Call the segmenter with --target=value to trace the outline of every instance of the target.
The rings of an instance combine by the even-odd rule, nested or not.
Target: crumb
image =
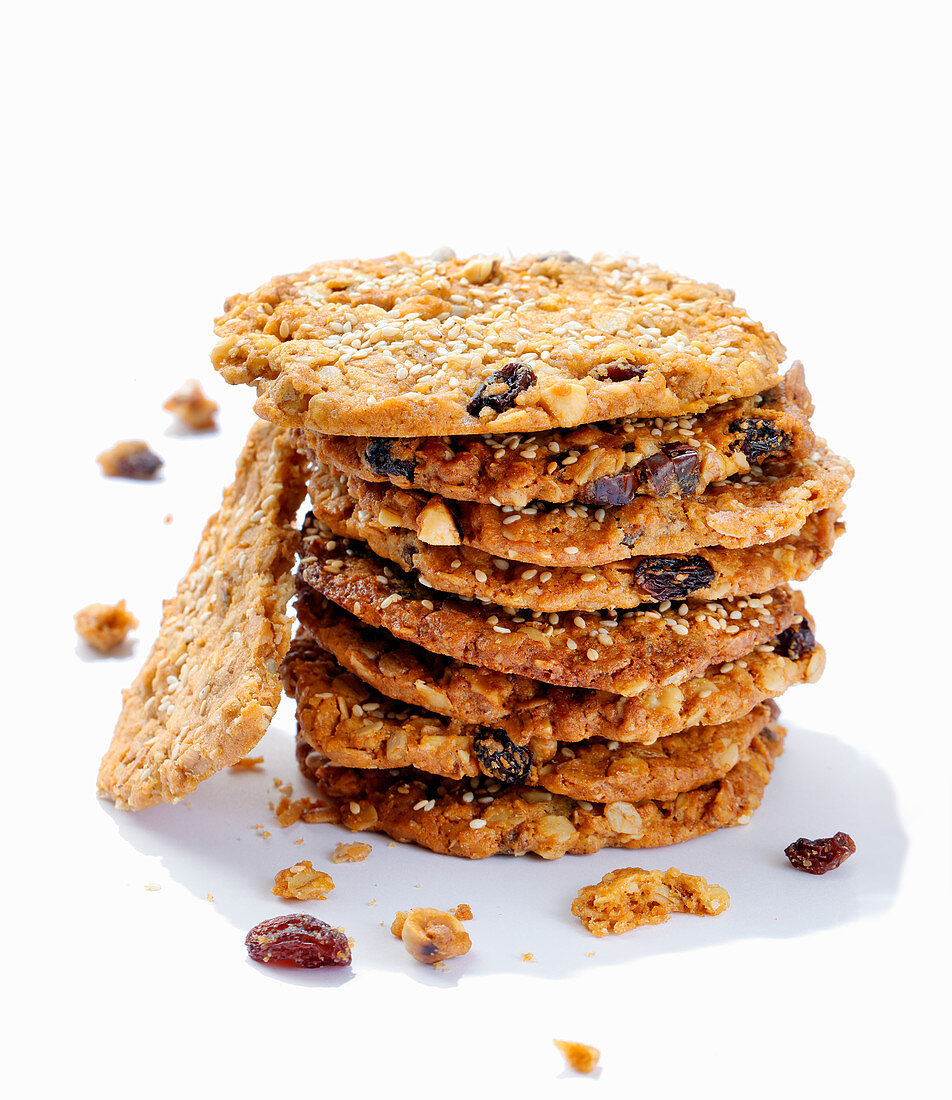
[[[441,959],[431,964],[433,969],[442,971],[446,969],[446,965]]]
[[[147,883],[144,888],[149,891],[157,891],[161,890],[161,885],[153,883]]]
[[[272,893],[280,897],[301,900],[324,900],[329,892],[335,888],[332,878],[324,872],[315,871],[310,861],[305,860],[280,871],[275,876]]]
[[[377,901],[377,899],[372,899],[368,902],[368,906],[372,906],[376,905]]]
[[[590,1073],[595,1069],[599,1061],[600,1051],[595,1047],[580,1043],[560,1040],[553,1041],[565,1058],[567,1065],[574,1070],[581,1073]]]
[[[214,897],[211,893],[207,893],[206,896],[206,900],[210,902],[214,902]]]
[[[279,789],[282,784],[282,780],[276,777],[273,777],[273,785],[275,789]]]
[[[218,410],[218,404],[206,397],[199,383],[195,380],[189,380],[164,403],[163,408],[172,413],[185,425],[195,431],[206,431],[216,428],[215,415]]]
[[[462,903],[455,908],[454,914],[459,921],[473,920],[473,913],[471,908],[468,904]]]
[[[167,525],[171,523],[173,519],[172,513],[165,515],[163,523]]]
[[[126,608],[125,600],[120,600],[117,605],[92,604],[77,612],[74,617],[76,632],[87,642],[101,652],[109,652],[118,646],[125,638],[130,630],[138,626],[138,621]]]
[[[533,953],[528,952],[522,954],[523,961],[527,962],[531,962],[535,961],[535,957]]]
[[[586,953],[586,957],[589,958],[595,957],[596,953],[596,952],[593,951],[591,952]]]
[[[153,478],[163,464],[163,460],[151,450],[145,442],[140,440],[121,441],[113,447],[97,456],[97,460],[106,476],[141,480]]]
[[[285,796],[280,800],[276,806],[271,805],[277,819],[282,828],[286,828],[300,820],[306,823],[339,823],[339,812],[333,807],[321,802],[305,797],[293,802]]]
[[[302,845],[304,841],[303,837],[296,839],[294,842],[295,845]]]
[[[360,862],[366,860],[372,850],[372,845],[360,842],[346,843],[338,843],[332,858],[333,863]]]
[[[263,825],[256,825],[255,830],[258,836],[264,839],[269,839],[272,834],[265,829]]]
[[[240,760],[230,767],[230,770],[238,771],[243,770],[251,770],[264,762],[264,756],[249,757],[248,756]]]
[[[637,868],[620,868],[605,875],[597,885],[581,887],[570,909],[593,935],[603,936],[609,933],[621,933],[642,925],[664,923],[674,912],[717,916],[729,907],[729,895],[722,887],[709,883],[702,877],[684,874],[672,867],[666,872]]]
[[[391,933],[402,940],[408,952],[419,962],[433,966],[446,959],[467,953],[472,946],[471,939],[457,918],[449,913],[430,908],[414,908],[407,911],[398,911],[391,926]]]

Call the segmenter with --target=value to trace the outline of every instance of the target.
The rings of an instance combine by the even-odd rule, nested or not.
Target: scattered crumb
[[[301,900],[324,900],[329,892],[334,889],[334,882],[328,874],[314,869],[310,861],[305,860],[280,871],[275,875],[273,894],[280,897]]]
[[[377,899],[372,899],[368,902],[368,906],[372,906],[376,905],[377,901]]]
[[[76,631],[85,641],[101,652],[109,652],[118,646],[125,638],[130,630],[138,626],[138,621],[126,608],[125,600],[120,600],[117,605],[92,604],[77,612],[74,617]]]
[[[286,828],[300,820],[306,823],[339,823],[339,814],[335,807],[304,797],[293,802],[287,797],[283,797],[276,805],[270,804],[281,827]]]
[[[240,760],[231,766],[230,770],[238,771],[241,770],[251,770],[264,762],[264,756],[258,756],[254,757],[246,757]]]
[[[522,954],[523,961],[527,962],[531,962],[535,961],[535,957],[533,953],[528,952]]]
[[[151,450],[143,440],[119,442],[113,447],[97,456],[97,460],[106,476],[141,480],[153,478],[163,464],[163,460]]]
[[[211,893],[207,893],[206,895],[206,899],[210,902],[214,902],[214,897]]]
[[[218,410],[218,404],[206,397],[199,383],[195,380],[189,380],[164,403],[163,408],[172,413],[185,425],[195,431],[206,431],[216,428],[215,414]]]
[[[265,829],[263,825],[257,825],[254,827],[258,836],[264,839],[270,838],[272,834]]]
[[[454,914],[459,921],[473,920],[473,913],[471,908],[468,904],[462,903],[455,908]]]
[[[597,885],[581,887],[570,909],[592,934],[600,936],[625,932],[642,925],[664,923],[674,913],[717,915],[729,908],[729,895],[722,887],[709,883],[702,877],[684,874],[674,868],[664,871],[635,868],[620,868],[605,875]]]
[[[590,1073],[595,1069],[599,1061],[600,1051],[595,1047],[580,1043],[555,1039],[554,1042],[565,1058],[567,1065],[572,1069],[581,1073]]]
[[[596,953],[596,952],[593,951],[591,952],[586,953],[586,957],[589,958],[595,957]]]
[[[390,841],[387,846],[390,847],[395,847],[396,845],[397,844],[393,841]]]
[[[340,842],[331,858],[334,863],[359,862],[366,860],[372,850],[372,845],[361,842],[346,843]]]
[[[304,838],[303,837],[296,839],[293,843],[296,845],[302,845],[304,842]]]
[[[456,917],[449,913],[430,908],[414,908],[407,911],[398,911],[391,926],[391,933],[402,940],[407,950],[418,962],[434,966],[446,959],[467,953],[472,945],[470,937]]]
[[[168,513],[163,519],[163,523],[167,525],[171,523],[173,519],[172,513]]]
[[[154,883],[147,883],[144,888],[149,891],[157,891],[161,890],[161,885]]]

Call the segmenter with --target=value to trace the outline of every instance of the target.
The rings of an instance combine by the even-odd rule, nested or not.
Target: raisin
[[[98,456],[97,460],[106,476],[134,479],[151,479],[163,465],[163,460],[151,450],[144,441],[135,440],[119,442],[112,448]]]
[[[787,628],[774,639],[773,644],[775,653],[792,660],[796,660],[813,650],[816,646],[815,636],[805,618],[799,623]]]
[[[483,772],[505,784],[513,784],[525,778],[529,771],[532,763],[532,755],[528,748],[515,745],[504,731],[479,727],[473,738],[474,752]]]
[[[840,866],[856,849],[855,843],[849,835],[841,831],[830,838],[824,838],[810,841],[805,838],[800,838],[785,848],[784,852],[793,867],[804,872],[817,875],[823,874]]]
[[[365,448],[363,457],[372,472],[384,477],[400,477],[413,484],[416,462],[415,458],[399,459],[393,456],[393,446],[396,441],[388,438],[376,438],[371,440]]]
[[[606,379],[613,382],[633,380],[641,380],[647,372],[647,366],[626,360],[613,363],[604,365],[596,372]]]
[[[790,435],[775,427],[772,421],[756,417],[745,417],[733,421],[728,428],[731,432],[743,436],[734,443],[734,449],[740,449],[751,463],[759,458],[781,454],[789,448],[791,441]]]
[[[346,935],[318,919],[303,913],[292,913],[265,920],[250,930],[245,941],[249,956],[256,961],[267,963],[286,962],[304,968],[351,965],[351,949]]]
[[[691,495],[697,487],[700,465],[699,452],[694,448],[682,443],[673,443],[664,447],[657,453],[642,460],[636,468],[640,473],[643,484],[651,490],[653,494],[660,497],[672,494],[676,491],[680,495]]]
[[[649,557],[641,561],[635,571],[636,580],[643,591],[657,601],[684,598],[699,590],[709,586],[715,578],[716,573],[713,567],[702,555],[680,557]]]
[[[534,385],[537,379],[532,369],[518,361],[512,361],[480,383],[473,396],[466,406],[467,413],[476,418],[484,407],[499,413],[514,406],[516,397]]]
[[[584,486],[578,492],[577,499],[580,503],[613,506],[622,506],[630,503],[637,494],[641,478],[634,469],[614,475],[599,478]]]

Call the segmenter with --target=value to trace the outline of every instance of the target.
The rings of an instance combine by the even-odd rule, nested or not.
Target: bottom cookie
[[[588,854],[604,847],[647,848],[681,842],[726,826],[745,824],[761,800],[777,757],[781,754],[786,730],[775,725],[762,729],[728,774],[716,782],[680,794],[673,799],[602,803],[580,801],[533,787],[507,786],[485,777],[451,781],[414,770],[370,771],[334,767],[301,740],[297,752],[302,772],[317,783],[325,795],[338,803],[341,823],[355,831],[376,830],[403,842],[413,842],[439,853],[475,859],[498,854],[521,855],[531,851],[549,860],[567,854]]]

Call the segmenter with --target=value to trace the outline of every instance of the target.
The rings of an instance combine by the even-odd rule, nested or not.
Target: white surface
[[[800,4],[162,5],[24,4],[5,20],[5,397],[6,576],[4,631],[7,878],[3,949],[12,1095],[57,1096],[97,1086],[108,1095],[412,1094],[750,1096],[936,1095],[948,971],[949,819],[947,430],[949,275],[947,22],[940,4]],[[207,364],[211,320],[225,295],[322,257],[430,250],[446,242],[463,251],[621,248],[727,286],[805,362],[821,431],[857,465],[845,539],[806,591],[830,656],[824,681],[784,699],[785,720],[798,726],[754,824],[670,850],[563,860],[459,863],[370,838],[375,848],[366,864],[333,868],[336,894],[306,908],[344,924],[357,941],[353,975],[275,973],[245,961],[244,931],[285,906],[268,894],[273,872],[304,856],[323,868],[339,834],[329,827],[277,829],[267,809],[272,777],[294,778],[287,705],[264,742],[264,773],[216,777],[182,806],[123,816],[93,798],[94,776],[126,684],[147,652],[160,612],[219,497],[250,419],[251,395],[220,384]],[[682,918],[608,942],[589,938],[566,912],[576,888],[616,866],[637,862],[707,874],[732,892],[731,912],[716,920]],[[472,904],[474,952],[439,974],[415,966],[383,927],[398,906]],[[71,614],[86,603],[125,597],[142,623],[124,657],[100,660],[75,643]],[[193,438],[172,434],[160,402],[192,375],[223,405],[220,434]],[[100,479],[93,456],[118,438],[146,437],[167,461],[162,481],[140,485]],[[858,854],[826,879],[797,875],[782,864],[785,843],[842,828],[854,833]],[[565,1075],[553,1036],[593,1042],[604,1052],[597,1081]]]

